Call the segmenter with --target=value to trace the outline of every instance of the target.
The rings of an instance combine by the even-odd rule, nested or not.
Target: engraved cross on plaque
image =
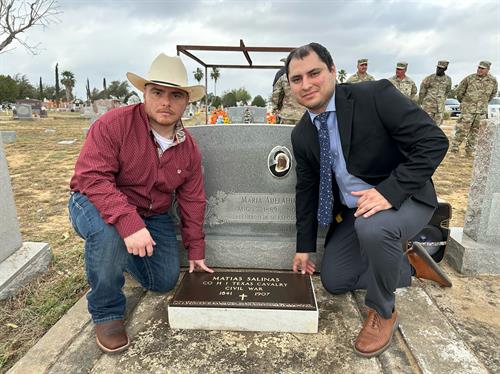
[[[244,294],[240,294],[239,297],[240,297],[243,302],[244,300],[247,296],[247,295],[243,293]]]

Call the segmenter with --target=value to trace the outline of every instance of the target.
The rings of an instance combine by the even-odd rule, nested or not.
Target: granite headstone
[[[296,177],[290,137],[293,126],[283,125],[206,125],[192,127],[188,130],[194,137],[201,150],[207,203],[205,222],[206,259],[208,264],[217,267],[275,269],[291,269],[292,260],[296,250],[295,206],[295,191]],[[324,232],[319,233],[316,264],[319,269],[323,250]],[[181,250],[181,260],[186,264],[186,251]],[[173,213],[179,223],[175,203]]]
[[[253,123],[258,123],[263,124],[267,122],[266,117],[266,108],[259,107],[253,106],[242,106],[240,107],[228,107],[227,111],[230,122],[234,124],[241,124],[245,123],[245,112],[249,112],[252,119],[253,119]]]
[[[20,104],[16,105],[16,113],[14,117],[14,119],[21,120],[33,120],[32,110],[31,105],[23,104]]]
[[[219,271],[212,274],[203,272],[185,273],[168,308],[168,316],[170,328],[213,330],[261,331],[271,331],[309,333],[318,333],[318,309],[310,276],[290,272],[268,271]]]
[[[483,120],[480,125],[472,178],[468,199],[466,215],[463,230],[459,228],[452,228],[450,241],[448,245],[446,258],[455,268],[463,273],[476,274],[500,274],[500,124],[494,120]]]

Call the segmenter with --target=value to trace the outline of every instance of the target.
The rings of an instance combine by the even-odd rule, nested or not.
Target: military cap
[[[287,57],[284,57],[279,60],[284,63],[287,61]]]
[[[492,62],[486,61],[480,61],[479,66],[480,67],[487,69],[490,69],[491,63]]]
[[[441,60],[439,62],[438,60],[437,67],[446,69],[448,67],[449,63],[449,61]]]
[[[368,63],[368,59],[364,58],[362,59],[358,59],[357,62],[358,65],[366,64]]]
[[[397,69],[405,69],[406,71],[408,64],[407,62],[398,62],[396,66]]]

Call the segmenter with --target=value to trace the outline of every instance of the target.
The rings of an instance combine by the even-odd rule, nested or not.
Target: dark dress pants
[[[354,217],[355,209],[346,209],[342,216],[343,220],[335,229],[325,246],[325,250],[321,270],[321,280],[326,290],[333,294],[337,294],[359,289],[367,289],[365,304],[376,311],[385,318],[390,318],[395,304],[395,289],[401,287],[407,287],[411,285],[411,267],[402,249],[402,244],[416,235],[430,220],[434,212],[434,208],[416,201],[410,198],[405,201],[398,210],[392,209],[379,212],[368,218]]]

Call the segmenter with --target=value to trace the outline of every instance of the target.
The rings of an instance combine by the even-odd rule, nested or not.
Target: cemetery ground
[[[67,204],[70,180],[75,162],[84,140],[84,128],[88,127],[88,120],[75,113],[51,113],[48,118],[27,122],[10,120],[7,116],[0,115],[0,130],[15,130],[17,137],[16,143],[4,144],[23,241],[48,242],[52,248],[53,258],[48,272],[21,289],[15,297],[0,303],[0,372],[6,371],[18,360],[63,316],[65,312],[85,294],[87,287],[83,267],[83,242],[73,231],[67,218]],[[497,277],[490,276],[466,277],[443,265],[455,284],[451,289],[444,290],[427,282],[417,282],[428,294],[462,337],[489,370],[494,372],[500,368],[499,352],[494,353],[500,342],[500,320],[498,309],[499,282]],[[450,226],[463,226],[472,169],[472,160],[462,156],[458,158],[446,157],[434,176],[434,181],[440,198],[449,202],[454,207]],[[448,120],[443,128],[449,137],[455,120]],[[58,144],[60,140],[75,140],[75,144],[66,145]]]

